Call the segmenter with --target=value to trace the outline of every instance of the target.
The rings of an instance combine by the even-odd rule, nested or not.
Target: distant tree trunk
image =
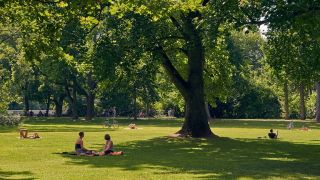
[[[174,66],[171,61],[169,56],[166,52],[164,48],[160,46],[158,50],[162,57],[163,62],[162,63],[172,81],[183,96],[186,103],[185,121],[181,129],[178,133],[185,135],[189,135],[192,137],[211,137],[214,135],[211,130],[208,121],[208,117],[206,111],[205,105],[204,90],[204,79],[203,75],[205,59],[204,54],[204,50],[201,37],[198,31],[193,23],[194,18],[198,18],[198,14],[194,12],[189,13],[181,16],[181,21],[176,20],[175,17],[170,17],[172,22],[180,32],[183,36],[186,42],[186,49],[183,50],[188,59],[188,69],[187,80],[185,80]]]
[[[49,115],[49,113],[51,101],[50,95],[49,94],[47,98],[46,109],[45,116],[48,117]]]
[[[86,116],[86,120],[92,120],[92,119],[94,116],[94,104],[95,94],[93,93],[88,93],[88,96],[86,97],[87,103]]]
[[[63,102],[65,97],[65,94],[63,94],[57,97],[55,96],[53,97],[53,101],[55,105],[55,116],[57,117],[61,117],[62,115]]]
[[[136,89],[134,86],[133,97],[133,107],[134,105],[133,109],[134,119],[136,122],[137,118],[137,100]]]
[[[316,107],[316,121],[319,122],[320,122],[320,82],[317,82],[316,85],[316,90],[317,94],[316,101],[317,102]]]
[[[24,112],[25,110],[24,114],[27,115],[30,109],[29,99],[28,95],[25,94],[24,97]]]
[[[26,81],[23,88],[22,87],[23,93],[24,109],[24,115],[27,116],[30,109],[29,96],[28,89],[29,83],[30,82]]]
[[[57,117],[61,117],[62,115],[62,111],[63,103],[55,102],[55,116]]]
[[[146,108],[145,115],[146,117],[150,117],[150,112],[149,105],[150,107],[149,102],[148,100],[146,103],[146,105],[145,110]]]
[[[87,98],[87,105],[86,116],[86,120],[92,120],[92,119],[94,116],[94,106],[95,96],[96,82],[93,80],[92,73],[90,72],[87,77],[87,84],[89,88],[89,89],[87,93],[86,100]]]
[[[301,120],[305,120],[306,119],[306,115],[305,102],[305,88],[303,84],[302,85],[301,84],[299,88],[300,98],[300,118]]]
[[[75,82],[73,82],[72,97],[72,103],[71,101],[72,105],[72,118],[74,119],[78,119],[78,115],[77,100],[77,87]]]
[[[284,99],[285,97],[284,101],[286,102],[284,102],[285,118],[287,121],[289,118],[289,96],[288,87],[288,83],[289,82],[285,81],[284,86]]]

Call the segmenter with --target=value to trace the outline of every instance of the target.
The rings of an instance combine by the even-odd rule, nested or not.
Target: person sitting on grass
[[[98,156],[111,155],[122,155],[123,153],[122,151],[116,152],[113,151],[113,141],[112,141],[110,136],[109,134],[105,134],[105,137],[104,138],[106,141],[104,148],[104,150],[98,154],[100,155]]]
[[[291,120],[288,125],[289,126],[287,126],[289,130],[293,129],[294,127],[294,122]]]
[[[79,132],[79,137],[76,141],[75,146],[75,150],[77,155],[89,155],[93,154],[92,151],[87,150],[84,146],[83,140],[84,136],[84,132]]]
[[[128,125],[129,129],[137,129],[136,124],[132,123]]]
[[[275,132],[274,134],[273,129],[270,129],[270,132],[268,134],[269,138],[272,139],[277,139],[278,137],[278,130],[276,134]]]
[[[300,130],[304,131],[308,131],[311,130],[307,127],[304,126],[304,125],[300,128]]]
[[[32,139],[36,139],[41,137],[38,135],[39,134],[35,132],[35,133],[32,134],[34,135],[28,136],[28,130],[26,129],[20,129],[20,139],[27,139],[25,138]]]

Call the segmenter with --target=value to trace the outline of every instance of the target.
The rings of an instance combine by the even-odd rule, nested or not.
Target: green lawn
[[[170,138],[166,136],[178,130],[182,123],[182,119],[168,119],[158,120],[154,119],[137,121],[136,123],[140,129],[136,130],[124,129],[131,121],[124,119],[118,119],[121,125],[118,129],[102,128],[103,119],[97,119],[87,123],[83,120],[74,121],[64,118],[57,119],[51,118],[46,119],[35,118],[26,120],[23,126],[32,131],[40,132],[41,139],[19,139],[17,128],[0,128],[0,179],[141,179],[261,179],[320,179],[320,125],[312,122],[295,122],[296,130],[286,130],[287,121],[265,120],[218,120],[211,124],[213,131],[221,137],[217,139],[190,139]],[[124,151],[125,155],[121,156],[91,157],[75,156],[60,154],[64,151],[72,151],[79,131],[85,131],[85,146],[92,149],[100,150],[104,143],[104,134],[109,133],[114,141],[115,149]],[[259,139],[256,137],[264,137],[270,128],[279,129],[280,139],[276,140],[271,140],[264,138]],[[312,131],[301,131],[297,129],[303,125],[311,127]]]

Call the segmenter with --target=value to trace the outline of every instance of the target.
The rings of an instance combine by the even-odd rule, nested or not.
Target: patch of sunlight
[[[286,158],[262,158],[260,159],[267,160],[275,161],[279,161],[290,162],[297,161],[299,160],[294,158],[290,158],[284,157]]]
[[[179,149],[186,150],[202,150],[204,149],[200,147],[196,147],[192,148],[188,147],[186,148],[181,148]]]
[[[237,178],[237,180],[253,180],[255,178],[247,177],[241,177]]]

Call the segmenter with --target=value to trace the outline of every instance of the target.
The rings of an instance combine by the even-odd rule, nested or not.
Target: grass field
[[[41,139],[18,139],[18,128],[8,128],[0,127],[0,179],[117,179],[206,179],[320,179],[320,125],[313,122],[295,122],[295,130],[286,130],[288,122],[271,120],[217,120],[211,124],[213,131],[221,138],[213,139],[190,139],[170,138],[166,136],[178,130],[182,123],[181,119],[159,119],[139,120],[135,123],[141,129],[133,130],[125,129],[131,121],[124,119],[118,119],[121,126],[114,129],[102,127],[103,119],[96,119],[91,122],[87,122],[83,120],[74,121],[64,118],[34,118],[26,120],[23,126],[33,132],[39,132]],[[101,150],[104,143],[104,134],[109,132],[115,145],[115,150],[122,150],[126,154],[122,156],[88,157],[60,154],[64,151],[72,151],[79,131],[85,131],[85,146],[90,149]],[[264,138],[270,128],[278,129],[281,137],[277,140],[271,140]],[[299,128],[303,125],[310,127],[312,131],[300,131]]]

